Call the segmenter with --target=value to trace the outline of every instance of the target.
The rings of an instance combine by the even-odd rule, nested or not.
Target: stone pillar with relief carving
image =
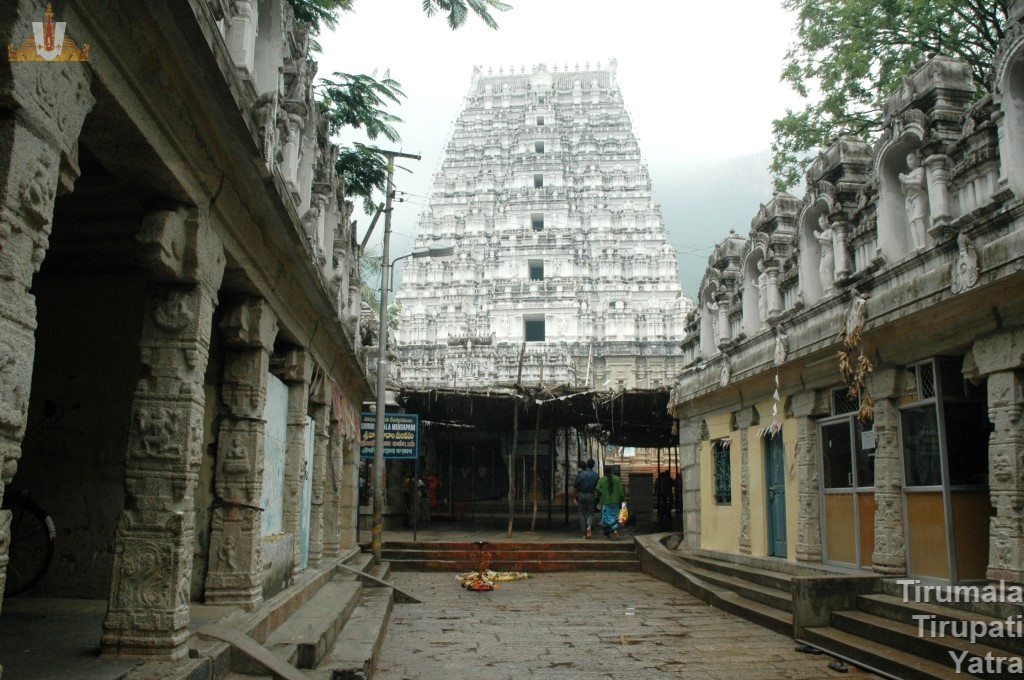
[[[31,286],[47,252],[56,196],[71,192],[79,174],[77,163],[79,134],[85,118],[95,102],[90,93],[91,72],[87,63],[6,63],[0,77],[0,122],[0,245],[0,499],[16,474],[26,423],[35,351],[36,308]],[[33,0],[13,0],[5,5],[0,24],[6,38],[20,41],[31,36],[31,21],[41,21],[44,7]],[[10,511],[0,509],[0,595],[5,585],[10,533]]]
[[[354,431],[345,431],[339,428],[336,432],[341,441],[342,471],[340,483],[341,485],[339,529],[342,549],[350,549],[357,546],[357,527],[359,520],[359,489],[358,485],[360,452]]]
[[[819,403],[818,394],[813,390],[796,393],[791,399],[791,409],[796,420],[797,430],[795,446],[799,506],[796,551],[796,560],[803,562],[820,562],[822,558],[820,475],[818,452],[816,417],[827,415],[828,410]]]
[[[297,348],[288,351],[283,357],[283,365],[274,372],[288,386],[288,404],[284,483],[283,530],[294,537],[293,564],[297,572],[300,561],[301,538],[302,492],[305,480],[312,472],[306,462],[305,455],[309,393],[313,369],[313,360],[305,349]]]
[[[144,299],[140,354],[142,372],[134,393],[125,463],[126,506],[118,522],[108,608],[103,625],[102,647],[105,654],[137,657],[180,658],[186,656],[190,613],[190,587],[194,541],[194,496],[203,447],[205,402],[204,381],[210,344],[212,318],[225,265],[224,250],[203,209],[152,212],[144,216],[139,236],[141,262],[151,272]]]
[[[328,461],[330,442],[330,414],[331,386],[320,371],[321,379],[310,392],[310,404],[314,430],[314,454],[313,459],[309,546],[309,566],[314,567],[321,565],[324,554],[325,530],[325,497],[331,482]]]
[[[874,415],[873,424],[876,444],[874,462],[876,508],[874,522],[875,543],[872,558],[872,568],[877,573],[888,575],[906,574],[906,541],[904,521],[902,474],[898,424],[899,414],[896,404],[901,392],[899,388],[901,372],[894,369],[876,371],[870,378],[868,389],[874,400]]]
[[[278,328],[276,317],[267,300],[249,297],[230,308],[219,325],[224,348],[224,372],[221,385],[221,414],[214,482],[216,502],[213,509],[205,598],[207,604],[231,604],[250,611],[262,602],[261,514],[259,507],[262,494],[266,422],[264,418],[268,382],[269,360]]]
[[[988,417],[993,429],[990,435],[988,448],[990,501],[996,514],[990,518],[988,579],[994,581],[1003,580],[1017,584],[1024,583],[1024,368],[1021,364],[1021,358],[1024,354],[1024,332],[1003,332],[975,342],[972,353],[979,373],[987,379],[988,403]]]
[[[834,280],[841,280],[849,276],[853,273],[853,265],[849,247],[849,238],[850,224],[844,220],[832,221],[832,226],[834,237]]]
[[[343,503],[342,482],[344,478],[343,461],[343,440],[339,418],[340,414],[336,410],[333,392],[337,389],[332,385],[332,404],[329,410],[329,420],[327,455],[327,468],[324,487],[323,524],[323,555],[328,558],[340,556],[342,547],[341,520]]]
[[[751,540],[750,491],[750,445],[749,428],[758,425],[759,415],[755,408],[749,407],[740,410],[736,415],[736,424],[740,433],[741,449],[740,496],[740,519],[739,552],[743,554],[751,554],[752,549]]]
[[[702,444],[707,438],[703,424],[698,420],[681,420],[679,425],[681,470],[683,477],[683,499],[682,504],[683,512],[684,544],[691,549],[701,547],[701,515],[700,452]]]

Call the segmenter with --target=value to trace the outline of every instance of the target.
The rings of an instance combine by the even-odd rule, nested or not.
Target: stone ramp
[[[254,612],[238,612],[201,629],[193,639],[189,655],[198,663],[190,664],[189,680],[242,680],[264,678],[283,680],[307,680],[311,678],[369,678],[385,634],[395,597],[385,581],[391,575],[388,564],[374,565],[370,555],[353,551],[343,559],[302,575],[302,580],[266,602]]]
[[[881,577],[859,571],[699,550],[669,549],[670,535],[651,535],[637,540],[644,572],[694,594],[715,607],[795,638],[797,642],[885,677],[910,680],[948,680],[965,675],[956,673],[956,662],[965,652],[980,659],[1024,656],[1024,640],[1010,637],[986,637],[974,642],[949,636],[934,637],[919,631],[921,616],[927,621],[996,622],[998,617],[935,604],[908,602],[885,589],[893,590]],[[1006,677],[1006,670],[985,670],[969,677],[995,678]]]
[[[585,570],[592,571],[639,571],[640,565],[634,542],[629,539],[611,540],[596,538],[590,541],[558,542],[520,542],[514,541],[484,542],[482,547],[473,542],[432,542],[392,541],[382,545],[382,557],[397,571],[442,571],[459,572],[474,571],[479,568],[481,548],[486,555],[487,568],[496,571],[551,572]]]

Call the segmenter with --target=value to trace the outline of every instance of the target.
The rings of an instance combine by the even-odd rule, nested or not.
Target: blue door
[[[787,558],[786,514],[785,469],[785,461],[782,432],[772,433],[765,434],[767,500],[768,508],[768,551],[771,556]]]

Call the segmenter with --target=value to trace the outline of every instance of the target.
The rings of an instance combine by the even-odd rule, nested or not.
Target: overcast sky
[[[406,192],[407,202],[396,205],[393,217],[392,257],[407,253],[419,213],[423,210],[446,143],[469,88],[473,65],[529,71],[534,64],[606,65],[611,57],[617,59],[619,84],[653,182],[656,199],[661,203],[687,190],[687,186],[672,186],[670,170],[765,151],[771,144],[771,120],[798,103],[793,93],[779,80],[784,54],[791,41],[793,19],[773,0],[733,0],[722,4],[700,0],[509,0],[514,9],[495,15],[500,29],[491,31],[473,15],[459,31],[451,31],[442,15],[427,19],[418,0],[356,0],[354,12],[343,14],[337,30],[321,37],[320,77],[338,70],[351,73],[391,72],[408,97],[393,111],[405,121],[397,126],[403,140],[396,145],[379,138],[376,145],[422,155],[422,160],[403,163],[412,172],[397,171],[396,188]],[[680,249],[709,248],[724,235],[707,242],[673,243]],[[370,219],[358,215],[361,236]],[[342,140],[367,141],[355,134]],[[384,229],[379,224],[373,243]]]

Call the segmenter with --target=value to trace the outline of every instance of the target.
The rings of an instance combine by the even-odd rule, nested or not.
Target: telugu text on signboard
[[[412,414],[387,413],[384,417],[384,443],[383,452],[385,460],[404,459],[416,459],[418,454],[418,415]],[[375,452],[375,413],[362,413],[360,424],[360,457],[365,458],[374,458]]]

